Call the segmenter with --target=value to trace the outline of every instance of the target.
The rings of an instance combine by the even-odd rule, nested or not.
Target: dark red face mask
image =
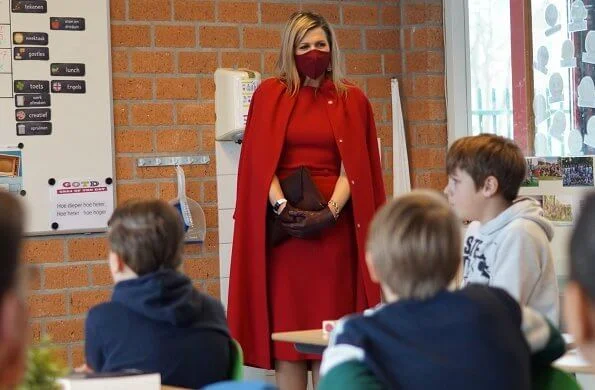
[[[330,52],[313,49],[303,54],[295,56],[296,67],[300,76],[303,77],[307,76],[311,79],[315,79],[324,74],[330,63]]]

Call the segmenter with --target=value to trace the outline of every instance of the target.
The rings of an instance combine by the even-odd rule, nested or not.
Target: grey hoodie
[[[471,222],[465,235],[463,250],[464,267],[463,276],[463,287],[469,283],[476,283],[503,288],[521,304],[531,307],[544,315],[557,326],[559,322],[559,302],[557,280],[549,242],[553,237],[553,226],[543,216],[543,210],[535,199],[520,196],[509,208],[492,220],[482,225],[478,222]]]

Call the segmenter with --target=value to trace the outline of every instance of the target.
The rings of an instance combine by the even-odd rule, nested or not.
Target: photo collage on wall
[[[556,224],[571,224],[578,213],[580,206],[582,194],[570,193],[567,189],[581,187],[587,189],[595,186],[595,181],[592,156],[579,157],[532,157],[526,158],[527,164],[527,175],[521,186],[535,189],[546,186],[544,182],[548,182],[549,191],[543,190],[550,193],[553,187],[555,194],[541,195],[530,195],[541,203],[545,217]]]
[[[562,187],[594,187],[593,162],[593,157],[532,157],[527,159],[527,174],[525,179],[522,184],[523,187],[539,187],[540,181],[562,181]]]

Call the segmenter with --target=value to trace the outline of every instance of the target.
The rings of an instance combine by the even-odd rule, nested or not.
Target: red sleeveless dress
[[[322,232],[321,237],[304,239],[292,238],[275,247],[268,249],[267,264],[269,298],[272,332],[280,332],[321,328],[323,320],[334,320],[356,311],[356,283],[364,284],[357,277],[358,260],[351,202],[348,202],[335,225]],[[302,87],[287,127],[284,146],[276,173],[280,180],[302,165],[310,170],[313,180],[326,200],[330,199],[340,173],[341,159],[325,107],[326,102],[313,87]],[[299,354],[291,343],[273,342],[273,358],[280,360],[319,360],[322,356]]]

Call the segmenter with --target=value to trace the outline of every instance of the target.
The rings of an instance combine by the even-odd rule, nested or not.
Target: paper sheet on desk
[[[584,358],[577,349],[574,349],[569,351],[563,356],[559,359],[554,362],[553,364],[568,367],[589,367],[591,363],[584,359]]]

